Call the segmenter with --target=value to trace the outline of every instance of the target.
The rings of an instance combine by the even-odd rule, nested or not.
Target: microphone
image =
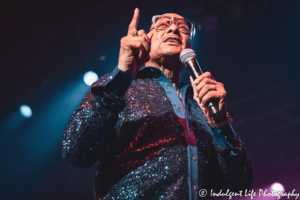
[[[203,73],[196,59],[196,53],[192,49],[186,48],[188,49],[184,49],[180,54],[180,60],[187,68],[189,72],[193,79],[194,80],[202,74],[204,74]],[[220,114],[218,107],[218,102],[214,100],[211,100],[206,103],[207,108],[215,118],[216,117]]]

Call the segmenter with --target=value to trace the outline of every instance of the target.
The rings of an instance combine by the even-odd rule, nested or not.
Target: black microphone
[[[202,74],[204,74],[203,73],[196,59],[196,52],[191,49],[187,48],[182,51],[180,55],[180,60],[187,68],[189,72],[193,79],[194,80]],[[214,100],[213,100],[206,102],[206,105],[208,109],[214,117],[217,117],[220,113],[218,107],[218,102]]]

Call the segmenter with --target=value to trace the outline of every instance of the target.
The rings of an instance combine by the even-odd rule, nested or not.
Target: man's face
[[[151,25],[151,31],[153,34],[151,41],[151,46],[150,57],[155,59],[158,58],[176,55],[180,56],[179,55],[183,49],[188,48],[192,48],[192,38],[190,34],[187,34],[181,33],[177,27],[175,22],[172,22],[171,26],[168,29],[164,30],[157,30],[153,28],[153,25]],[[183,17],[177,14],[169,13],[166,14],[166,16],[174,17],[179,18],[183,18]]]

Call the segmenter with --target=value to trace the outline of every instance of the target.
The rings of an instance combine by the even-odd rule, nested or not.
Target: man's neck
[[[166,60],[158,62],[150,59],[146,64],[145,66],[152,66],[157,68],[160,69],[171,82],[175,89],[179,84],[181,75],[182,69],[183,71],[184,66],[182,66],[182,63],[176,62],[171,62]]]

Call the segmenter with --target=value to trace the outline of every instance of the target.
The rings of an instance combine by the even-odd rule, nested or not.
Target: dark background
[[[266,188],[274,182],[281,182],[287,191],[300,190],[299,128],[300,120],[299,114],[300,84],[299,76],[300,28],[300,1],[284,0],[190,0],[180,1],[176,0],[146,1],[137,0],[109,1],[71,1],[45,0],[9,1],[0,2],[0,81],[1,107],[0,122],[1,172],[0,199],[44,200],[63,199],[93,199],[93,180],[96,173],[96,165],[85,170],[74,167],[62,159],[60,148],[65,125],[72,113],[78,106],[89,87],[84,84],[82,77],[85,72],[91,70],[97,73],[99,77],[112,71],[118,61],[120,39],[127,34],[127,28],[131,20],[135,6],[140,9],[141,15],[138,29],[147,29],[153,15],[171,12],[179,14],[197,23],[197,31],[194,41],[194,49],[197,53],[198,60],[204,71],[210,71],[217,81],[224,83],[227,94],[227,108],[234,120],[233,127],[245,143],[254,167],[254,178],[253,189]],[[23,118],[19,112],[19,106],[25,103],[31,107],[34,115],[30,118]],[[185,70],[181,80],[188,82],[188,75]]]

